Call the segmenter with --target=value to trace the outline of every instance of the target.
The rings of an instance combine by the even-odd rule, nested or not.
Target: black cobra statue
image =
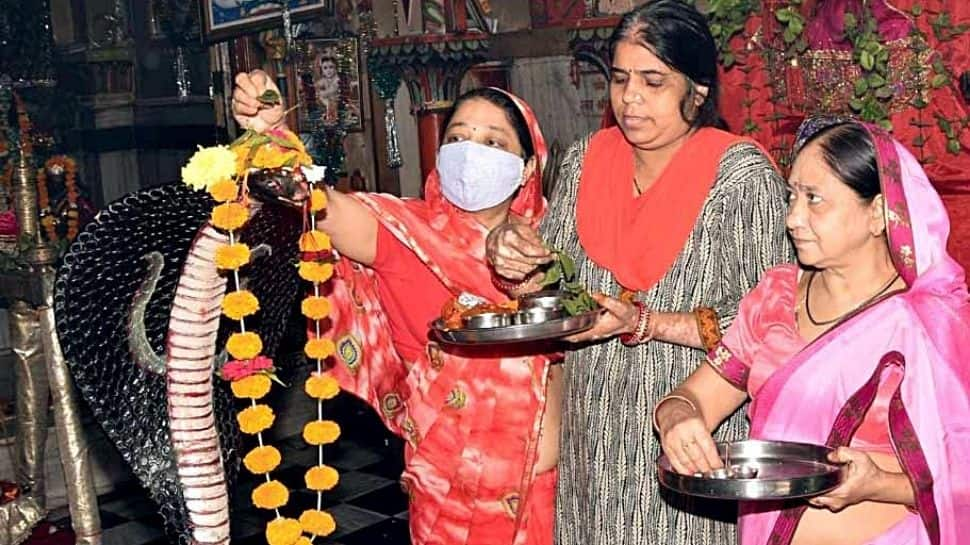
[[[223,544],[229,542],[229,495],[240,465],[238,432],[232,398],[226,383],[216,377],[229,331],[220,311],[228,280],[215,266],[214,249],[227,241],[227,235],[208,224],[214,201],[206,194],[175,183],[130,194],[108,205],[79,235],[66,254],[55,285],[56,331],[78,390],[90,406],[95,417],[160,509],[170,536],[180,544]],[[289,179],[265,177],[251,185],[262,197],[252,203],[254,214],[242,230],[241,239],[253,249],[253,261],[241,270],[248,288],[258,297],[262,309],[248,325],[260,331],[266,356],[274,357],[301,290],[295,266],[302,215],[279,196],[294,193]]]

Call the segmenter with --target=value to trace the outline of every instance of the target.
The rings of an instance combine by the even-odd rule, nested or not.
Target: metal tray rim
[[[580,332],[592,327],[604,309],[601,308],[574,316],[567,316],[539,323],[529,324],[517,324],[493,328],[481,329],[443,329],[441,317],[430,322],[430,328],[440,340],[453,344],[472,345],[503,344],[536,341],[556,338]]]

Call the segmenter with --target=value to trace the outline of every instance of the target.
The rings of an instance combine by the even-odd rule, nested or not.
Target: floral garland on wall
[[[338,471],[323,463],[323,446],[337,441],[341,429],[335,421],[323,419],[323,402],[336,396],[340,390],[337,381],[323,369],[323,362],[335,353],[334,342],[322,337],[321,323],[330,313],[330,303],[321,293],[322,286],[334,274],[329,236],[315,228],[315,216],[327,207],[326,193],[315,185],[320,179],[314,179],[304,206],[304,231],[299,240],[301,259],[298,265],[299,276],[312,284],[312,288],[300,307],[311,324],[312,333],[305,346],[305,355],[317,364],[304,386],[305,393],[317,401],[317,417],[303,428],[303,439],[318,448],[317,464],[305,472],[305,486],[317,493],[317,509],[307,509],[296,519],[283,516],[279,510],[289,502],[289,489],[270,474],[280,465],[282,457],[278,449],[264,442],[263,433],[274,425],[275,415],[271,407],[258,401],[268,394],[276,378],[273,360],[262,354],[262,342],[258,333],[246,328],[246,318],[259,311],[259,301],[251,291],[241,288],[239,269],[250,262],[250,248],[239,240],[238,232],[248,221],[251,211],[248,183],[250,169],[285,169],[297,180],[309,182],[311,177],[317,178],[311,160],[298,136],[287,130],[274,130],[263,134],[247,131],[230,145],[200,148],[182,170],[182,181],[197,190],[206,190],[218,204],[213,208],[210,224],[228,234],[228,243],[218,248],[215,255],[217,267],[231,275],[231,286],[222,303],[223,315],[239,323],[239,329],[228,337],[226,349],[232,359],[223,366],[219,374],[229,382],[235,397],[250,402],[236,417],[242,433],[254,435],[258,444],[244,456],[243,463],[247,470],[266,479],[253,490],[251,498],[254,506],[275,512],[275,517],[267,524],[265,535],[269,545],[310,545],[314,539],[330,535],[337,527],[332,515],[322,509],[322,494],[336,486],[339,480]],[[280,99],[276,93],[268,92],[259,99],[268,104],[277,104]]]

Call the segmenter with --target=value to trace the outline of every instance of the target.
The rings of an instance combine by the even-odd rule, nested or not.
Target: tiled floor
[[[340,471],[340,482],[337,488],[323,495],[323,505],[336,519],[337,531],[326,539],[314,540],[315,544],[350,545],[408,545],[407,501],[397,481],[401,468],[401,443],[387,433],[370,411],[347,401],[339,419],[345,432],[336,445],[325,451],[325,461]],[[103,545],[164,545],[169,543],[163,532],[155,507],[138,485],[133,482],[99,498],[103,532]],[[316,495],[302,490],[304,470],[316,461],[317,448],[307,446],[300,436],[274,442],[281,448],[284,463],[273,475],[292,490],[289,503],[282,511],[284,515],[297,517],[303,509],[316,505]],[[232,545],[261,545],[266,543],[263,533],[268,514],[251,506],[249,499],[252,488],[258,482],[255,477],[243,471],[235,490],[232,517]],[[70,529],[70,520],[65,508],[47,518],[60,528]]]

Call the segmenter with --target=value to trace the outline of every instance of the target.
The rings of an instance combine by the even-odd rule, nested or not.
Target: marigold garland
[[[259,475],[267,473],[277,468],[281,462],[281,454],[279,450],[272,446],[267,445],[254,448],[244,457],[243,461],[244,465],[251,473]]]
[[[333,533],[336,527],[334,519],[330,514],[320,510],[306,510],[300,516],[299,521],[304,532],[317,536],[324,537]]]
[[[234,320],[238,320],[244,317],[255,314],[259,309],[259,303],[257,298],[251,291],[245,290],[237,290],[226,295],[222,303],[223,314]]]
[[[321,231],[312,230],[303,234],[300,239],[299,246],[301,251],[306,252],[318,252],[331,250],[331,244],[330,237]]]
[[[263,374],[256,374],[232,382],[230,386],[235,397],[242,399],[260,399],[268,394],[271,388],[271,381],[269,377]]]
[[[259,355],[262,350],[262,342],[260,337],[255,332],[238,332],[232,334],[227,341],[226,348],[229,354],[234,358],[238,360],[245,360],[252,359]]]
[[[234,200],[237,198],[239,191],[238,185],[231,179],[226,179],[220,180],[211,185],[208,189],[210,196],[216,201],[221,203]]]
[[[272,426],[275,420],[275,414],[269,406],[260,404],[246,408],[237,414],[237,420],[242,432],[248,434],[256,434],[266,430]]]
[[[298,273],[301,278],[312,283],[322,283],[330,279],[333,274],[333,265],[329,263],[321,263],[313,261],[300,261],[299,266]]]
[[[271,480],[257,486],[252,492],[252,501],[255,506],[264,509],[276,509],[286,504],[289,499],[289,490],[280,482],[275,480]]]
[[[311,320],[320,320],[326,318],[330,312],[330,304],[327,298],[319,296],[308,296],[301,304],[301,308],[302,314]]]
[[[302,527],[298,521],[294,519],[279,517],[268,523],[265,534],[268,545],[294,545],[299,539],[302,532]]]
[[[336,469],[326,465],[318,465],[308,470],[305,474],[305,484],[308,489],[316,491],[325,491],[333,489],[339,482],[339,474]]]
[[[250,250],[247,244],[241,243],[232,243],[217,248],[215,256],[215,260],[218,267],[225,270],[235,270],[247,264],[250,259]]]
[[[332,340],[324,338],[309,339],[304,348],[305,353],[309,358],[322,360],[328,358],[334,354],[336,349]]]
[[[315,420],[306,424],[303,431],[303,438],[308,444],[316,446],[333,443],[339,436],[341,431],[339,426],[336,422],[329,420]]]
[[[221,229],[230,231],[235,230],[240,228],[248,221],[249,211],[247,207],[237,202],[227,202],[214,207],[212,212],[211,219],[213,225]]]
[[[340,390],[339,384],[336,379],[327,373],[321,374],[313,373],[307,380],[305,384],[305,390],[308,396],[315,399],[331,399],[337,396]]]
[[[275,415],[270,407],[256,402],[268,394],[275,379],[272,359],[262,355],[263,343],[257,332],[246,330],[246,319],[259,311],[259,302],[254,293],[240,289],[239,269],[248,264],[251,256],[250,248],[239,240],[237,231],[249,220],[248,173],[253,168],[293,169],[294,176],[302,176],[298,169],[311,166],[311,160],[298,136],[287,130],[274,130],[263,134],[247,131],[230,145],[200,148],[182,169],[183,182],[199,190],[206,190],[218,204],[212,210],[211,225],[228,233],[228,243],[217,248],[214,259],[218,267],[230,275],[233,289],[223,298],[222,309],[225,316],[239,322],[239,331],[232,333],[226,343],[226,350],[233,359],[220,369],[220,376],[229,381],[234,397],[249,400],[250,405],[236,415],[242,433],[256,435],[259,444],[244,457],[243,463],[251,473],[265,476],[266,481],[254,489],[251,500],[257,507],[276,510],[276,517],[267,524],[265,534],[268,545],[310,545],[313,541],[302,533],[320,537],[332,533],[336,526],[332,516],[324,511],[308,510],[297,520],[281,516],[278,509],[288,502],[289,490],[269,474],[281,464],[281,454],[275,447],[264,445],[262,433],[273,425]],[[337,396],[339,386],[333,377],[323,373],[321,360],[332,356],[335,351],[333,340],[321,338],[320,321],[330,313],[330,302],[320,294],[320,285],[333,276],[333,265],[330,261],[330,237],[316,230],[314,214],[324,209],[327,203],[325,191],[311,187],[305,207],[310,229],[301,236],[298,244],[304,256],[299,265],[299,277],[313,283],[313,293],[301,306],[314,323],[314,330],[305,348],[307,355],[317,360],[317,371],[308,378],[304,388],[318,403],[318,415],[322,415],[321,401]],[[336,486],[340,476],[336,470],[323,464],[321,449],[317,454],[321,462],[305,474],[308,488],[317,492],[319,506],[321,493]],[[339,425],[321,419],[306,425],[304,435],[319,445],[332,442],[340,435]],[[279,100],[278,95],[267,100]]]

